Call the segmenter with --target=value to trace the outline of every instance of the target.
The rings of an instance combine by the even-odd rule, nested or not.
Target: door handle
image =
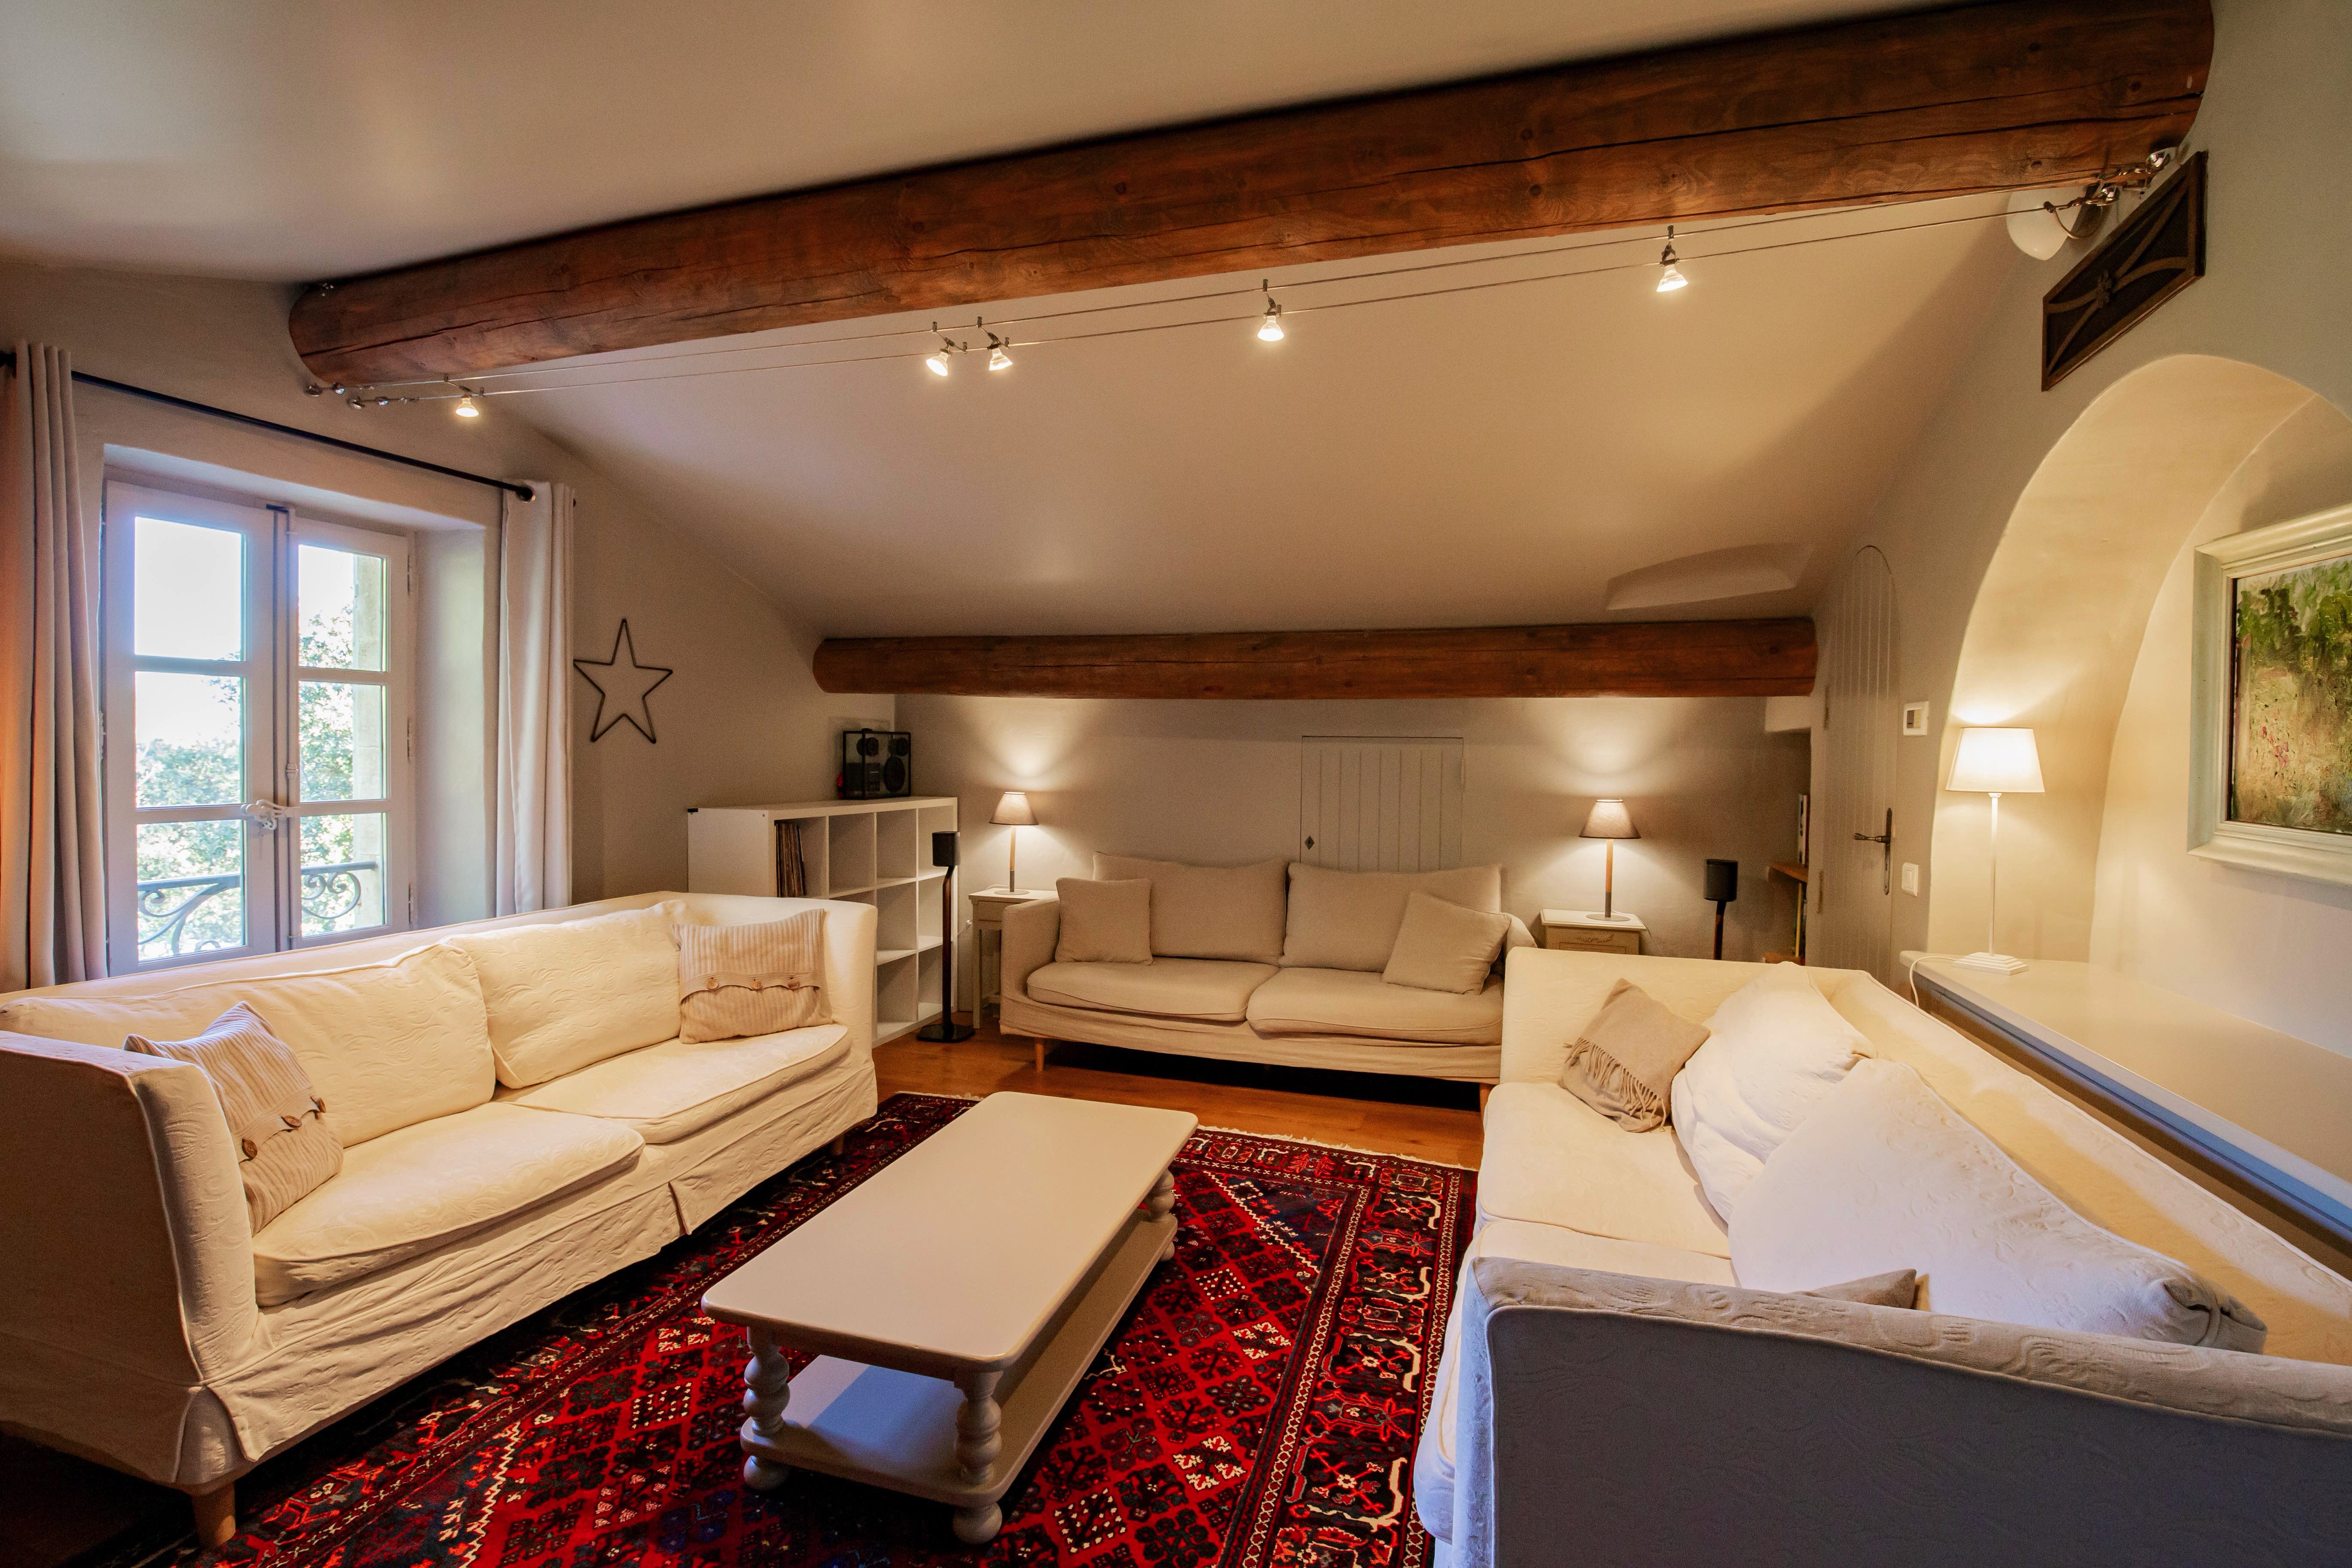
[[[1853,835],[1854,841],[1877,844],[1882,847],[1882,893],[1891,895],[1891,859],[1892,810],[1890,806],[1885,812],[1885,829],[1880,835],[1874,836],[1857,832]]]

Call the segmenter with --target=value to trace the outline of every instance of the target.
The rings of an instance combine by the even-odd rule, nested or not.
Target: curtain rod
[[[76,371],[71,377],[77,383],[134,396],[184,410],[247,425],[297,438],[492,488],[529,501],[535,494],[530,486],[486,476],[299,428],[231,410]],[[14,366],[16,357],[13,350],[0,349],[0,366]]]

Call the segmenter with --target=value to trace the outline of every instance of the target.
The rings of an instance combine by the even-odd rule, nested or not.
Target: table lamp
[[[1632,821],[1624,801],[1620,798],[1602,798],[1594,802],[1580,837],[1605,840],[1603,921],[1614,921],[1613,907],[1613,847],[1615,840],[1638,838],[1640,835]]]
[[[1008,889],[1020,892],[1017,878],[1017,838],[1020,826],[1037,825],[1037,820],[1024,791],[1007,791],[1003,794],[991,817],[992,825],[1008,826]]]
[[[1985,949],[1953,961],[1959,967],[2014,975],[2029,966],[2022,961],[1998,952],[1994,939],[1998,871],[1999,802],[2003,793],[2042,793],[2044,789],[2033,730],[2028,728],[1968,728],[1961,732],[1948,788],[1953,791],[1988,793],[1990,797],[1990,832],[1989,841],[1988,932]]]

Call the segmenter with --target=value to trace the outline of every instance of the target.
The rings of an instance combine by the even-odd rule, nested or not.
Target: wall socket
[[[1916,896],[1919,892],[1919,868],[1916,864],[1906,862],[1900,867],[1900,887],[1904,893]]]
[[[1906,736],[1916,737],[1927,735],[1929,703],[1925,701],[1905,703],[1902,710],[1902,733]]]

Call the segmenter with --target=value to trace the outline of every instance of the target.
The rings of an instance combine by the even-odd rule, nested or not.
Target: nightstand
[[[1638,917],[1620,911],[1612,918],[1604,918],[1600,912],[1547,909],[1540,912],[1541,945],[1547,949],[1640,955],[1646,926]]]
[[[1047,896],[1045,889],[1014,889],[1000,888],[981,890],[968,895],[971,908],[974,936],[974,1023],[978,1023],[984,1005],[991,999],[1001,999],[1001,969],[1002,927],[1004,913],[1009,908]],[[987,963],[985,936],[993,932],[997,939],[998,957],[997,984],[992,984],[992,972]]]

